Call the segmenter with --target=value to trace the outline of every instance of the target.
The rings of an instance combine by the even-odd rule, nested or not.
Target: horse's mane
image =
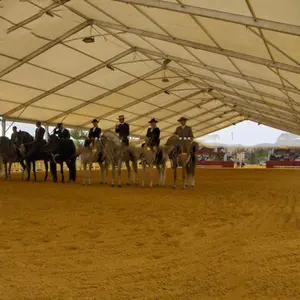
[[[105,138],[110,142],[113,143],[114,146],[121,146],[121,143],[117,134],[116,135],[113,131],[109,130],[105,130],[102,135]]]

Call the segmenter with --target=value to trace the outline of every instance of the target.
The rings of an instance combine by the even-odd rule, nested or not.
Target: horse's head
[[[24,131],[20,131],[16,133],[16,137],[15,142],[19,149],[22,144],[26,144],[32,142],[34,139],[33,138],[28,132]]]
[[[105,143],[107,146],[114,147],[120,147],[122,146],[121,142],[119,138],[115,133],[110,130],[105,130],[102,135],[101,138]]]

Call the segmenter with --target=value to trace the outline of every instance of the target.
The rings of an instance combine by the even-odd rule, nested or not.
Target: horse
[[[174,178],[173,187],[175,190],[177,183],[177,169],[180,165],[182,168],[182,176],[183,188],[185,189],[188,185],[193,186],[195,185],[195,176],[196,160],[196,156],[197,150],[199,146],[196,142],[189,139],[180,139],[176,136],[172,135],[166,142],[166,146],[170,148],[169,156],[172,163],[172,167],[174,171]]]
[[[106,183],[108,172],[108,165],[106,160],[104,160],[103,155],[103,146],[101,142],[101,140],[95,140],[95,143],[85,143],[85,145],[81,146],[76,154],[81,156],[81,161],[83,165],[83,185],[86,185],[87,165],[89,170],[88,175],[88,183],[90,186],[91,182],[91,172],[93,163],[99,163],[99,164],[101,171],[101,178],[100,182],[101,184]]]
[[[65,180],[63,167],[64,161],[67,165],[69,170],[69,182],[71,181],[76,182],[76,148],[73,140],[69,139],[59,139],[56,135],[52,134],[53,135],[49,135],[49,139],[44,149],[44,153],[48,153],[50,161],[50,169],[53,178],[53,182],[57,182],[57,169],[56,167],[58,163],[60,166],[61,180],[64,184]]]
[[[46,144],[46,141],[42,140],[43,141],[34,141],[33,137],[27,132],[23,131],[19,131],[18,133],[17,131],[17,137],[16,141],[17,147],[24,158],[25,160],[27,172],[27,181],[31,180],[30,179],[31,163],[34,176],[34,181],[36,181],[37,180],[36,175],[36,161],[42,160],[44,161],[45,171],[44,181],[48,180],[48,166],[49,156],[47,153],[43,152],[43,150]],[[32,153],[32,149],[34,150]]]
[[[24,163],[24,161],[16,147],[13,143],[9,138],[2,136],[4,137],[0,137],[0,174],[2,175],[3,171],[3,167],[4,165],[5,176],[5,180],[10,180],[11,178],[11,168],[13,163],[16,162],[20,163],[22,167],[22,180],[24,175],[24,171],[26,170],[26,166]]]
[[[142,166],[142,186],[145,186],[146,168],[148,166],[149,166],[150,174],[150,179],[149,186],[152,187],[153,185],[153,169],[154,165],[155,165],[158,171],[158,185],[161,186],[165,184],[166,163],[168,159],[168,155],[167,150],[165,147],[158,147],[157,151],[155,150],[151,147],[147,147],[147,145],[145,145],[145,146],[141,148],[140,154],[140,158]]]
[[[122,164],[124,161],[126,166],[127,172],[127,185],[130,185],[131,175],[131,168],[130,163],[131,161],[134,174],[134,184],[138,185],[137,184],[137,167],[138,157],[137,150],[134,146],[130,146],[123,145],[118,136],[114,132],[107,130],[103,132],[101,140],[103,144],[103,153],[104,159],[106,159],[108,163],[112,165],[112,186],[115,186],[115,169],[117,166],[118,172],[118,186],[121,187],[122,185],[121,178]]]

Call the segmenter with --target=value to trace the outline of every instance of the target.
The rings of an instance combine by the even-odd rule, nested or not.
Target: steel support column
[[[2,117],[1,122],[2,129],[1,134],[1,136],[5,136],[6,132],[6,121],[4,117]]]

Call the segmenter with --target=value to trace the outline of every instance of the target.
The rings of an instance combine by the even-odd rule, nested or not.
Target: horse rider
[[[127,146],[129,145],[129,141],[130,129],[129,124],[125,122],[125,118],[124,115],[121,115],[118,117],[119,123],[120,124],[116,124],[115,131],[118,134],[121,141],[123,145]]]
[[[182,117],[178,119],[178,121],[181,125],[176,128],[174,135],[176,135],[179,139],[184,141],[185,140],[189,140],[192,142],[194,138],[193,132],[191,127],[186,125],[187,121],[187,118],[183,117]],[[195,150],[194,148],[193,146],[193,150]],[[184,149],[185,151],[188,149]]]
[[[11,141],[14,143],[16,143],[17,137],[17,126],[13,126],[12,130],[13,130],[12,134],[11,135]]]
[[[150,125],[150,126],[147,131],[146,136],[146,141],[142,146],[144,147],[145,145],[149,147],[154,149],[157,152],[160,142],[160,130],[157,126],[158,121],[154,118],[153,118],[148,122]]]
[[[60,139],[65,139],[69,140],[70,138],[70,131],[64,127],[63,123],[58,123],[55,129],[54,130],[54,134]]]
[[[15,148],[17,155],[18,156],[20,156],[21,155],[19,150],[17,146],[17,135],[18,131],[17,130],[17,126],[13,126],[12,129],[13,131],[11,135],[11,141],[13,145]]]
[[[30,150],[30,151],[25,155],[29,157],[30,156],[36,152],[37,152],[41,151],[42,147],[45,143],[46,141],[44,140],[45,130],[41,125],[41,122],[39,121],[37,121],[36,124],[35,136],[34,141]]]
[[[150,147],[150,149],[154,151],[156,154],[157,155],[159,151],[160,137],[160,130],[157,126],[158,121],[154,118],[153,118],[148,122],[150,125],[150,126],[147,131],[146,136],[145,143],[142,144],[142,147]]]
[[[93,126],[89,131],[88,135],[88,139],[85,142],[85,147],[89,146],[92,142],[93,147],[95,144],[95,142],[93,142],[97,139],[100,139],[101,131],[101,130],[98,126],[99,121],[96,119],[94,119],[90,122],[94,125]]]

